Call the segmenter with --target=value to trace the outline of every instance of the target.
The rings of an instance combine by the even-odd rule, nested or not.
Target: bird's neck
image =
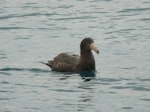
[[[82,51],[81,49],[80,59],[79,64],[77,66],[80,68],[82,68],[82,71],[90,71],[95,70],[95,60],[93,55],[91,51]]]

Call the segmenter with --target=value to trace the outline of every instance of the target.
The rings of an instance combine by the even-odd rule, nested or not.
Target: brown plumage
[[[95,71],[95,60],[93,55],[91,51],[92,50],[93,50],[98,54],[99,54],[99,50],[94,45],[94,41],[90,38],[86,38],[82,40],[80,46],[80,56],[76,55],[72,55],[65,53],[61,53],[54,58],[53,60],[49,61],[47,61],[49,62],[44,64],[48,65],[52,70],[56,71],[65,72],[73,72],[90,71]]]

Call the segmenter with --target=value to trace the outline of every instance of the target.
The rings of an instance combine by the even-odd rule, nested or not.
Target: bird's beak
[[[92,43],[90,44],[90,48],[98,54],[99,54],[99,49],[94,45],[96,44]]]

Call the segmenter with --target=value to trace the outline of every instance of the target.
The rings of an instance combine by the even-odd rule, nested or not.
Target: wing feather
[[[73,69],[77,64],[79,60],[79,56],[75,55],[65,54],[67,53],[62,53],[60,54],[54,58],[52,68],[52,70],[63,71],[64,72],[68,72],[73,71]]]

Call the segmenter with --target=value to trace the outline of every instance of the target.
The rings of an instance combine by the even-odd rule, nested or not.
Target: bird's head
[[[81,51],[84,50],[85,51],[89,51],[93,50],[94,51],[98,54],[99,54],[99,50],[95,45],[93,39],[89,38],[84,38],[81,42],[80,47]]]

